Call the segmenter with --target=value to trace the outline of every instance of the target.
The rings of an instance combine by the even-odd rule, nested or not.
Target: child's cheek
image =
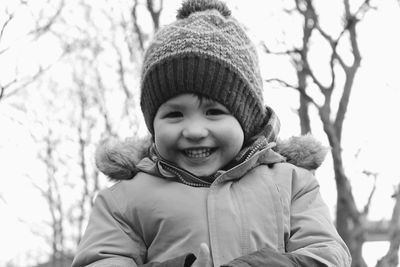
[[[167,159],[168,159],[168,155],[172,153],[174,151],[176,151],[178,142],[179,134],[176,128],[177,127],[172,127],[167,124],[160,124],[155,126],[155,142],[157,149],[161,155],[162,156]]]

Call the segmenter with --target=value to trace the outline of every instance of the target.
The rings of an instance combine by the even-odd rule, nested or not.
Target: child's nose
[[[192,140],[198,140],[207,137],[208,133],[208,129],[201,123],[197,121],[193,121],[186,124],[182,132],[182,135],[186,138]]]

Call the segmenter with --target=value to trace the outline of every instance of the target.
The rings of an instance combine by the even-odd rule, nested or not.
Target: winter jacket
[[[72,267],[89,266],[93,267],[104,266],[126,267],[131,266],[190,266],[195,259],[193,253],[197,252],[200,244],[204,242],[209,245],[214,266],[350,266],[350,257],[348,249],[338,234],[330,218],[329,212],[320,195],[318,182],[310,171],[303,167],[310,169],[321,164],[322,147],[308,137],[301,139],[292,139],[290,143],[281,144],[278,148],[279,154],[270,146],[256,153],[245,161],[229,170],[221,172],[209,187],[195,187],[180,182],[171,175],[162,175],[162,171],[171,174],[159,164],[156,166],[147,158],[137,162],[137,151],[130,151],[123,145],[108,149],[98,164],[108,175],[116,170],[115,162],[125,162],[121,165],[129,166],[134,175],[132,179],[119,181],[110,188],[102,190],[97,196],[86,231],[79,246]],[[287,162],[294,162],[302,168]],[[161,172],[155,172],[155,167]]]

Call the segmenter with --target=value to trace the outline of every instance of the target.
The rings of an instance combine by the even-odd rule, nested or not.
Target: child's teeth
[[[211,149],[209,148],[203,148],[199,149],[189,149],[185,150],[186,155],[189,157],[195,158],[208,157],[211,153]]]

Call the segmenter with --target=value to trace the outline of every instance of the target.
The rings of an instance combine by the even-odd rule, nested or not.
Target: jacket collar
[[[150,150],[150,155],[139,162],[136,167],[141,171],[146,173],[182,183],[190,186],[199,187],[209,187],[214,182],[223,182],[225,181],[239,179],[255,167],[264,164],[272,164],[285,161],[284,157],[272,150],[276,143],[268,143],[265,138],[260,138],[250,146],[242,150],[236,158],[231,163],[227,169],[218,171],[210,177],[198,177],[191,173],[181,168],[170,162],[166,161],[159,156],[154,146]]]

